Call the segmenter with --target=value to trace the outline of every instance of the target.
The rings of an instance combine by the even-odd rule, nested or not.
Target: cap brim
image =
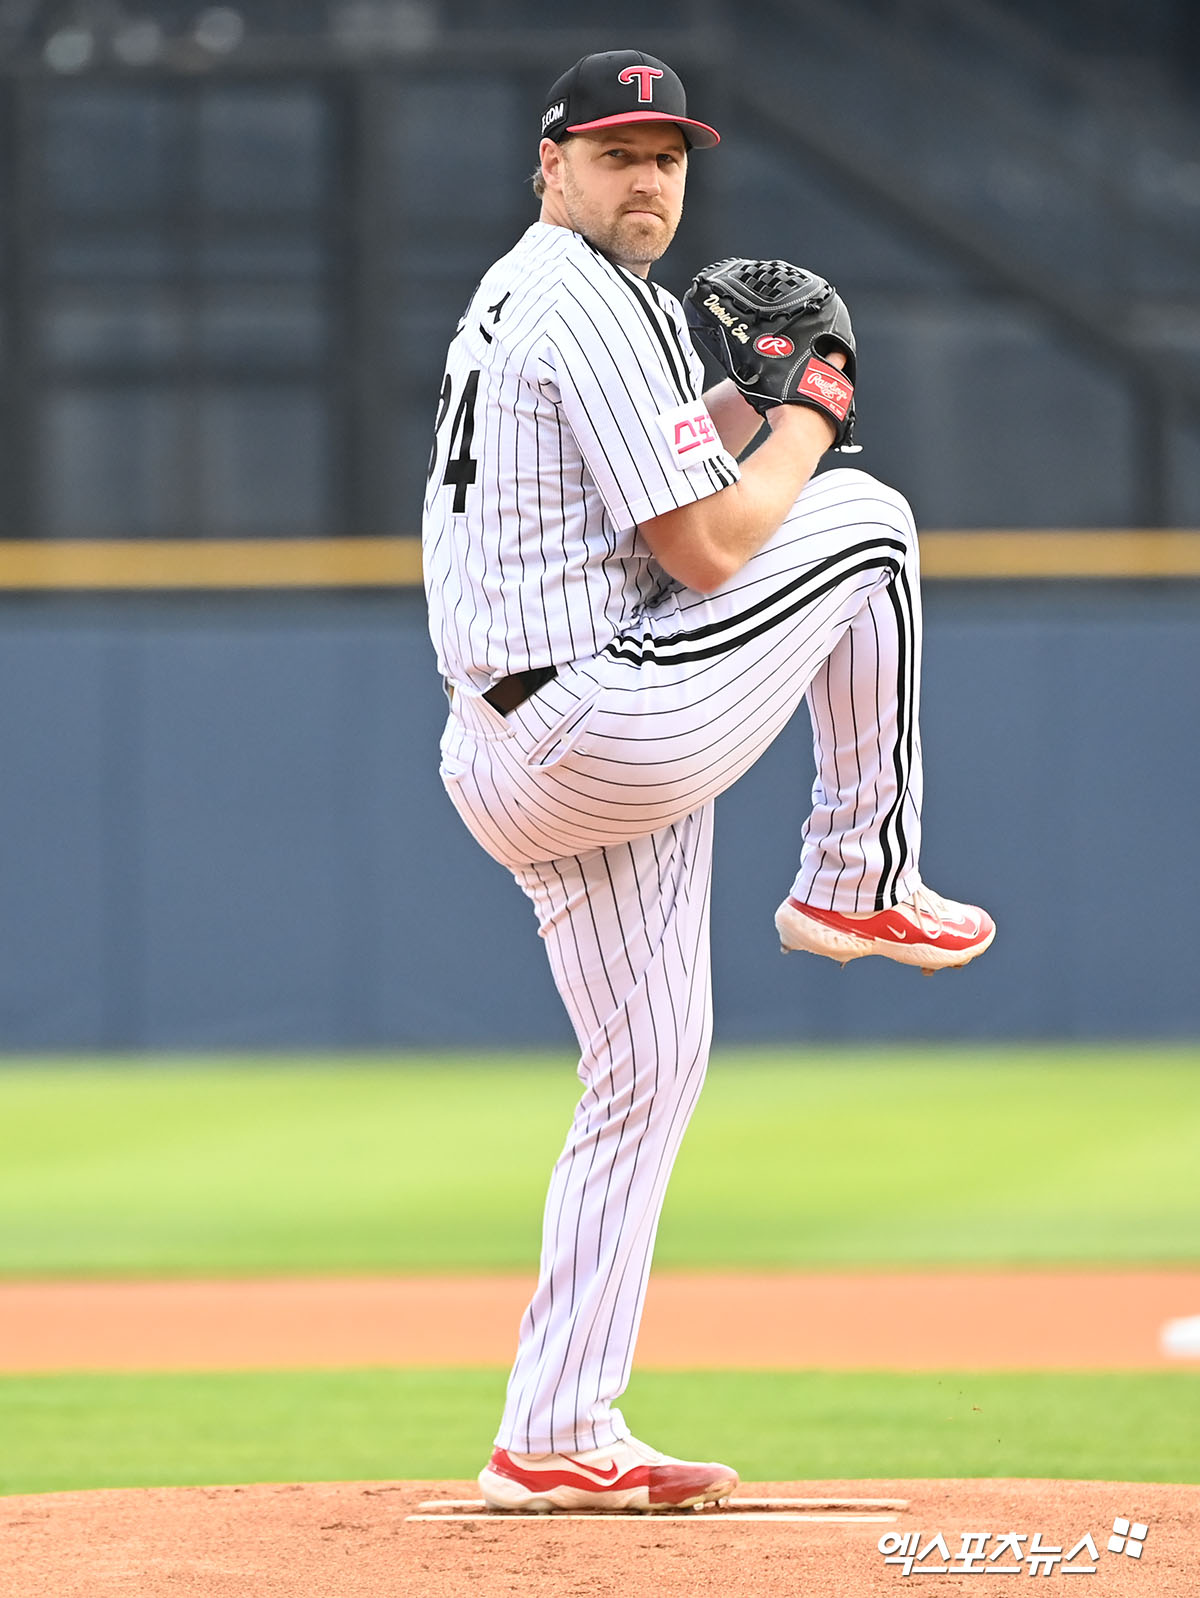
[[[659,111],[652,110],[623,113],[594,121],[566,126],[563,132],[576,133],[635,123],[656,122],[666,122],[675,124],[687,130],[689,142],[693,147],[710,148],[720,143],[720,135],[710,126],[686,117],[669,115]]]

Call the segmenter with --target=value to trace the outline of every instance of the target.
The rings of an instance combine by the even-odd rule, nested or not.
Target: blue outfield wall
[[[436,779],[436,746],[444,710],[417,592],[285,596],[11,597],[0,602],[0,1048],[23,1050],[571,1044],[527,905],[506,872],[486,859],[462,830]],[[771,914],[791,879],[812,772],[806,713],[719,807],[714,913],[718,1038],[736,1040],[1178,1037],[1200,1036],[1197,940],[1191,929],[1200,878],[1200,584],[943,584],[927,588],[924,736],[927,765],[925,875],[938,890],[986,903],[1000,926],[994,949],[974,967],[931,980],[875,960],[841,969],[814,958],[778,955]]]

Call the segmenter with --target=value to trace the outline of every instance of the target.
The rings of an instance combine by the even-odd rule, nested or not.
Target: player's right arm
[[[833,422],[809,405],[779,405],[769,413],[770,436],[739,470],[733,455],[758,431],[740,394],[726,400],[723,383],[716,387],[717,416],[711,416],[699,392],[700,362],[688,344],[681,311],[675,316],[671,301],[631,274],[614,268],[588,247],[578,249],[548,328],[540,387],[561,409],[615,525],[636,526],[643,548],[668,575],[688,587],[709,593],[727,582],[775,533],[835,437]]]
[[[639,529],[660,565],[676,580],[702,593],[712,592],[733,577],[781,525],[793,503],[836,437],[832,421],[810,406],[782,405],[772,408],[767,417],[772,434],[742,466],[740,480],[718,492],[643,522]]]
[[[751,406],[731,379],[726,378],[704,391],[703,400],[724,446],[735,458],[740,456],[758,434],[763,424],[763,417]]]

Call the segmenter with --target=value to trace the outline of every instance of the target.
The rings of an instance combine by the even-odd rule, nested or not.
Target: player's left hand
[[[713,354],[747,400],[762,416],[780,404],[807,404],[823,412],[834,424],[834,448],[850,447],[855,423],[853,398],[856,363],[855,341],[847,309],[828,281],[785,261],[727,258],[699,272],[684,297],[685,314],[694,336]],[[844,357],[844,371],[827,358],[836,353]]]

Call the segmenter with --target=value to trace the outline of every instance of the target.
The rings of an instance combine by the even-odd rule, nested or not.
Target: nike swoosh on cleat
[[[574,1461],[575,1468],[588,1474],[593,1475],[603,1481],[615,1481],[619,1473],[619,1468],[616,1462],[610,1462],[610,1465],[603,1470],[596,1466],[583,1465],[580,1461]]]

